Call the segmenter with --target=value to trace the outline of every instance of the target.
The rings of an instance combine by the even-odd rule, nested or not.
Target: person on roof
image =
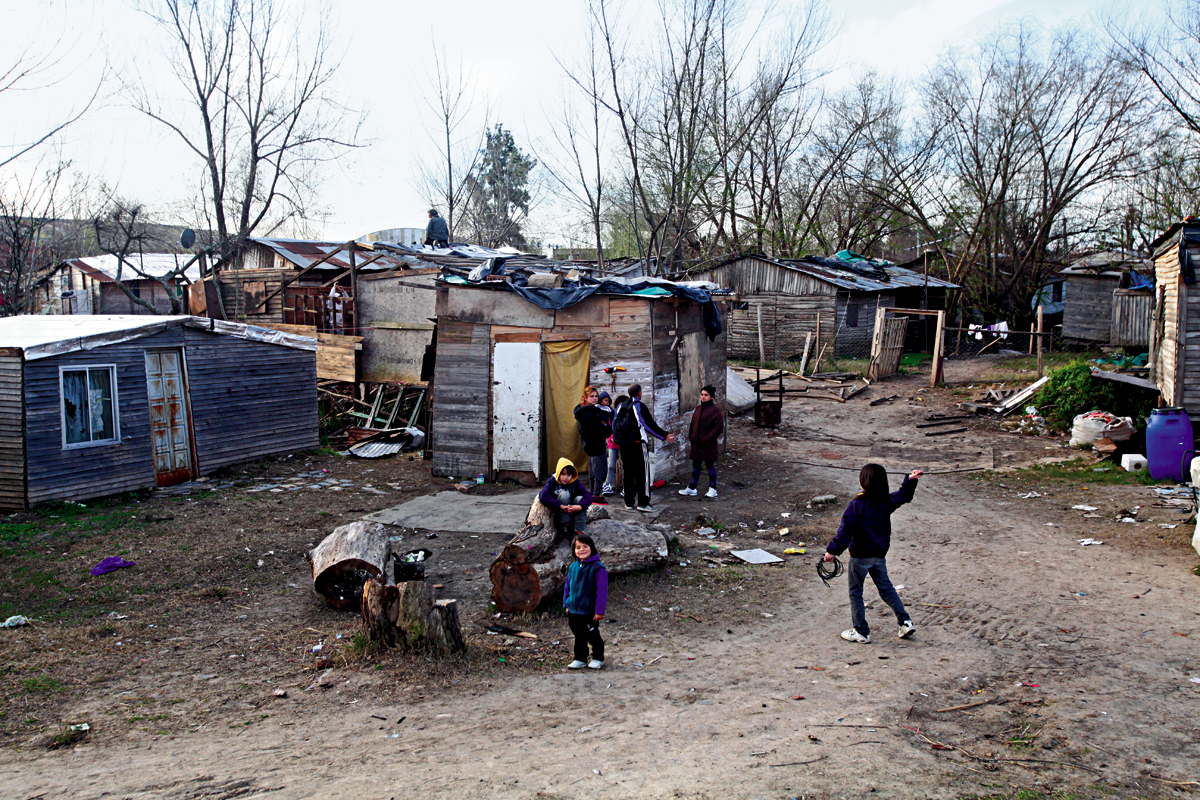
[[[578,478],[577,470],[572,461],[564,457],[559,459],[554,476],[547,480],[539,495],[539,500],[553,511],[556,530],[562,538],[572,538],[575,534],[585,532],[587,523],[587,509],[592,504],[593,498],[591,493]]]
[[[424,244],[430,246],[441,249],[448,248],[449,233],[448,226],[445,219],[441,217],[437,209],[431,208],[428,212],[429,220],[426,230],[426,236]]]

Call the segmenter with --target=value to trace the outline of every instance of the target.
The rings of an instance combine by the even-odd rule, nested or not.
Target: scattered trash
[[[764,618],[772,618],[776,615],[770,613],[764,612],[760,612],[761,616]]]
[[[15,615],[8,617],[0,627],[11,628],[16,628],[31,625],[28,619],[22,615]]]
[[[103,560],[91,568],[90,573],[93,576],[98,576],[112,572],[118,569],[136,566],[135,562],[125,560],[119,556],[111,556]]]
[[[1127,517],[1129,516],[1125,517],[1119,518],[1119,522],[1124,523],[1136,523],[1139,521],[1133,517]]]
[[[1072,434],[1069,444],[1074,447],[1095,443],[1099,439],[1106,438],[1115,442],[1128,440],[1135,432],[1131,417],[1118,417],[1105,411],[1092,411],[1075,417],[1073,421]]]
[[[697,535],[702,536],[708,536],[712,535],[716,533],[716,529],[709,527],[703,527],[696,531]]]
[[[828,494],[813,497],[809,502],[810,505],[818,505],[835,504],[839,501],[836,495]]]
[[[433,532],[431,532],[426,534],[425,538],[428,539],[434,539],[438,538],[438,534]]]
[[[1168,529],[1173,529],[1179,526],[1175,524],[1162,523],[1158,525],[1159,528]]]
[[[1097,507],[1090,506],[1088,505],[1081,504],[1073,506],[1072,507],[1073,510],[1078,510],[1088,512],[1093,512],[1097,510]]]
[[[1141,454],[1122,454],[1120,465],[1126,472],[1135,472],[1148,467],[1148,462],[1145,456]]]
[[[1176,487],[1170,488],[1154,487],[1155,493],[1161,497],[1180,497],[1191,498],[1193,495],[1193,488],[1184,486],[1186,487]]]
[[[1189,677],[1189,681],[1195,683],[1200,683],[1200,677],[1196,677],[1194,676],[1190,678]]]
[[[791,698],[796,701],[797,701],[805,699],[803,695],[796,695]],[[812,738],[814,737],[809,737]]]
[[[782,559],[766,551],[759,548],[737,551],[739,550],[730,551],[732,555],[748,563],[755,564],[761,564],[784,563]]]
[[[778,535],[783,536],[787,535],[790,531],[790,528],[785,527],[778,530]]]
[[[104,618],[112,620],[123,620],[128,619],[128,615],[120,614],[114,611],[103,615]]]
[[[1090,538],[1079,539],[1078,542],[1081,546],[1100,545],[1104,544],[1103,541]]]
[[[81,732],[85,733],[90,731],[91,727],[89,723],[81,723],[68,726],[68,731],[73,732]]]
[[[1016,495],[1017,498],[1022,499],[1029,499],[1038,498],[1044,496],[1040,493],[1035,491],[1031,491],[1025,494],[1020,494]]]
[[[315,654],[320,652],[323,648],[323,644],[317,644],[311,648],[311,652]]]
[[[802,555],[806,553],[806,548],[796,548],[792,547],[784,550],[784,554],[795,555]]]
[[[262,567],[264,566],[265,562],[263,559],[258,559],[257,562],[257,567],[261,568]]]
[[[277,698],[285,698],[288,696],[288,692],[284,689],[274,689],[273,696]]]
[[[781,517],[786,518],[790,518],[791,516],[791,512],[781,512]]]

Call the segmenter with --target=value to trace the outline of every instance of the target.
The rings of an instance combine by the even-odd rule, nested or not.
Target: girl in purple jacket
[[[837,534],[827,547],[824,560],[831,561],[849,547],[848,587],[853,627],[842,632],[840,637],[852,642],[865,644],[871,641],[863,600],[863,586],[867,575],[871,576],[881,597],[892,609],[899,625],[898,638],[907,638],[915,632],[915,627],[887,574],[886,555],[890,545],[890,516],[899,506],[912,501],[922,470],[913,470],[904,480],[899,490],[889,494],[886,470],[880,464],[868,463],[861,469],[859,478],[862,491],[847,505]]]

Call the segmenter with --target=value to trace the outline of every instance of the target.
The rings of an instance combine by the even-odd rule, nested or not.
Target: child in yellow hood
[[[554,477],[547,480],[539,495],[539,500],[545,505],[553,509],[556,527],[560,534],[568,538],[585,531],[587,522],[586,515],[594,497],[578,478],[577,468],[568,458],[559,458]]]

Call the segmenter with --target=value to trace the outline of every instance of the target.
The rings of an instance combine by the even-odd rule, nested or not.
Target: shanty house
[[[946,291],[959,287],[947,281],[883,262],[810,256],[800,259],[780,259],[748,254],[734,257],[718,265],[688,274],[691,279],[707,281],[732,290],[738,297],[737,307],[730,311],[727,325],[730,357],[772,360],[789,359],[803,352],[807,335],[811,334],[812,357],[825,347],[835,357],[866,357],[871,351],[876,307],[944,309]]]
[[[34,313],[67,314],[171,314],[173,297],[185,308],[185,286],[199,279],[199,268],[194,264],[189,266],[192,256],[184,254],[158,253],[154,254],[131,254],[122,261],[112,254],[64,260],[41,277],[34,288],[31,309]],[[120,289],[122,283],[136,299],[151,305],[152,311],[131,298]]]
[[[79,500],[126,491],[183,482],[224,466],[318,446],[314,340],[256,327],[186,316],[35,316],[0,318],[0,508],[20,509],[55,500]]]
[[[1058,273],[1064,279],[1062,333],[1064,337],[1119,346],[1148,346],[1152,321],[1153,306],[1154,268],[1133,254],[1111,251],[1106,251],[1076,261]]]
[[[714,312],[724,316],[726,303],[692,287],[655,279],[604,283],[591,293],[572,287],[517,291],[506,281],[471,282],[450,274],[438,284],[436,360],[434,368],[432,422],[433,473],[437,475],[511,477],[528,482],[549,472],[560,456],[570,457],[583,472],[587,468],[573,414],[584,386],[590,383],[617,396],[635,381],[643,386],[643,397],[658,423],[669,431],[684,434],[703,385],[712,384],[717,391],[717,402],[724,407],[726,378],[726,337]],[[658,477],[672,477],[686,464],[687,446],[685,434],[673,444],[656,442],[651,462]]]
[[[1152,244],[1155,273],[1155,299],[1149,349],[1150,380],[1156,383],[1167,405],[1185,408],[1193,418],[1200,414],[1200,286],[1196,285],[1197,265],[1200,260],[1200,222],[1188,221],[1175,224]]]

